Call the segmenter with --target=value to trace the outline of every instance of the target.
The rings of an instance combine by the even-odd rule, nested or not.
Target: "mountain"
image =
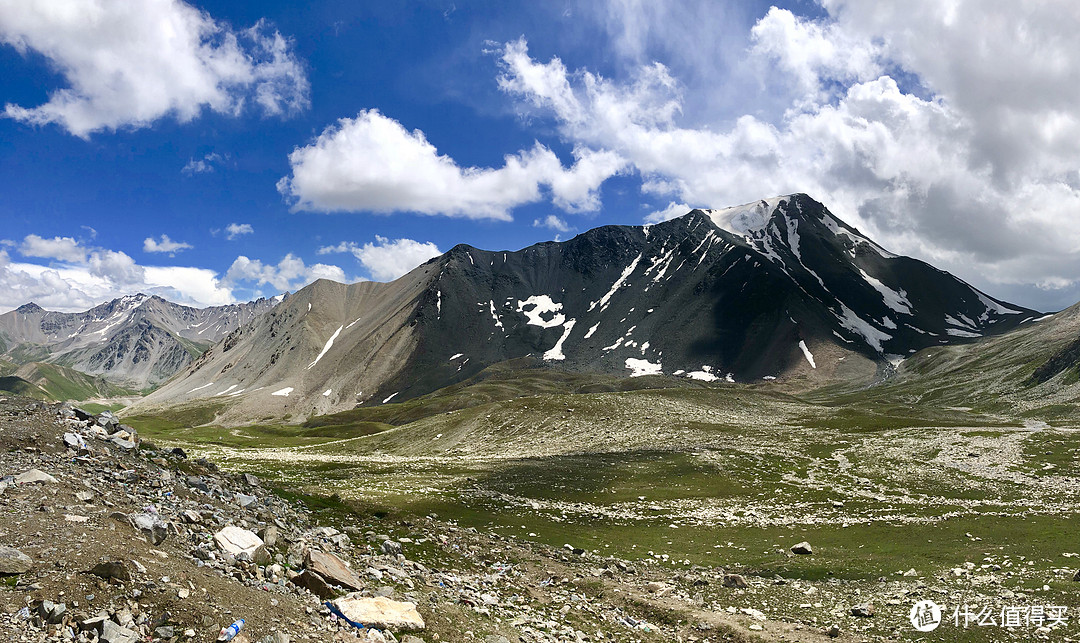
[[[65,313],[46,311],[32,302],[0,316],[0,354],[16,364],[51,363],[103,378],[118,385],[138,390],[157,385],[188,366],[205,350],[241,325],[249,322],[273,307],[282,298],[262,299],[247,303],[198,309],[173,303],[159,297],[137,294],[116,299],[81,313]]]
[[[868,381],[923,347],[966,342],[1007,331],[1041,314],[992,298],[955,277],[918,260],[890,254],[806,195],[795,194],[722,210],[695,210],[680,218],[650,226],[604,226],[565,241],[541,243],[518,251],[484,251],[461,244],[393,282],[345,285],[321,280],[301,290],[270,312],[235,330],[169,383],[139,402],[132,411],[188,403],[214,405],[228,419],[304,417],[370,404],[404,401],[472,376],[491,364],[524,357],[572,371],[684,377],[742,382],[778,379],[810,385],[839,380]]]

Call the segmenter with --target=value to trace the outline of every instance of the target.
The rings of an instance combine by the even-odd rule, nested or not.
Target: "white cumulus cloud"
[[[620,72],[603,76],[586,69],[571,70],[558,58],[534,60],[523,38],[500,48],[498,85],[534,117],[552,119],[565,143],[599,152],[613,152],[641,175],[646,200],[670,204],[646,216],[651,223],[687,212],[686,203],[715,208],[793,192],[807,192],[891,249],[926,259],[986,288],[995,284],[1027,285],[1022,304],[1049,300],[1034,289],[1077,287],[1080,267],[1080,98],[1080,61],[1075,36],[1080,27],[1080,7],[1057,0],[1030,6],[1013,3],[949,2],[884,0],[871,3],[824,0],[825,16],[813,20],[773,7],[750,28],[738,65],[757,74],[762,91],[789,101],[785,109],[742,112],[728,108],[709,118],[683,116],[688,96],[709,93],[686,57],[677,60],[681,75],[643,53],[671,49],[648,46],[648,35],[671,32],[654,22],[671,16],[630,0],[607,2],[632,27],[617,35],[633,54]]]
[[[318,279],[327,279],[339,282],[346,282],[345,272],[339,267],[320,263],[308,265],[300,258],[290,252],[276,264],[265,263],[257,259],[251,259],[242,255],[237,257],[226,273],[222,281],[225,286],[246,285],[253,284],[257,286],[269,285],[278,291],[296,290]]]
[[[48,264],[13,260],[7,250],[0,250],[0,311],[11,309],[32,301],[48,309],[68,312],[85,310],[109,300],[138,292],[156,294],[172,301],[200,307],[232,303],[236,301],[231,288],[222,283],[215,271],[203,268],[179,266],[152,267],[139,265],[126,253],[105,248],[86,246],[70,237],[43,238],[37,235],[27,235],[20,244],[8,243],[27,259],[48,259]]]
[[[665,208],[651,212],[644,218],[644,222],[648,224],[654,224],[670,220],[687,214],[694,208],[684,203],[672,201]]]
[[[149,253],[167,253],[172,255],[177,252],[192,248],[193,246],[185,242],[180,242],[174,241],[163,233],[158,241],[151,237],[144,239],[143,247],[143,251]]]
[[[234,240],[240,236],[249,234],[253,234],[254,230],[252,225],[245,223],[240,224],[235,222],[227,225],[225,229],[227,240]]]
[[[340,253],[349,252],[366,268],[374,281],[391,281],[400,277],[430,259],[443,254],[434,243],[417,241],[410,239],[396,239],[392,240],[376,234],[376,242],[361,244],[353,242],[342,242],[335,246],[326,246],[318,249],[318,254]]]
[[[302,63],[296,59],[289,41],[263,21],[239,31],[181,0],[150,0],[134,3],[123,0],[51,0],[47,2],[0,0],[0,41],[27,55],[32,51],[46,58],[65,80],[66,86],[51,92],[46,103],[31,108],[10,103],[4,107],[5,116],[34,125],[55,124],[84,139],[94,132],[146,127],[167,115],[187,123],[205,110],[237,116],[249,102],[257,104],[266,115],[285,115],[307,107],[309,86]]]
[[[213,172],[218,164],[224,162],[225,158],[217,153],[208,153],[199,159],[191,158],[187,164],[180,171],[186,175],[209,173]]]
[[[71,237],[60,237],[44,238],[35,234],[31,234],[26,236],[19,246],[19,251],[23,256],[39,258],[54,259],[61,261],[77,263],[86,262],[87,251],[78,241]]]
[[[535,219],[533,223],[533,227],[542,227],[564,233],[569,231],[571,229],[568,223],[556,215],[552,214],[546,217]]]
[[[616,152],[575,148],[575,165],[566,169],[552,150],[538,143],[530,149],[506,156],[501,168],[460,167],[451,157],[439,153],[420,130],[408,131],[400,122],[369,109],[327,128],[309,145],[295,149],[289,156],[292,173],[278,182],[278,189],[297,210],[329,212],[340,211],[409,212],[467,218],[510,220],[513,207],[540,201],[546,188],[556,206],[573,213],[598,209],[600,184],[626,165]]]

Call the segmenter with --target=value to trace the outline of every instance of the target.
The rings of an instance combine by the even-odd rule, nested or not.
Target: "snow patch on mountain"
[[[273,396],[278,396],[287,397],[294,391],[294,387],[286,387],[274,392],[270,394]]]
[[[332,347],[335,340],[343,329],[343,325],[339,327],[327,341],[322,350],[315,359],[315,360],[308,365],[306,369],[310,369],[317,364],[330,349]]]
[[[799,340],[798,345],[805,357],[808,362],[812,368],[816,369],[816,363],[813,355],[807,346],[804,340]]]
[[[662,374],[662,364],[659,362],[654,363],[644,359],[630,358],[625,359],[625,367],[631,371],[631,377],[636,377],[648,375],[655,375]]]
[[[606,308],[611,298],[623,284],[626,280],[634,271],[637,267],[643,255],[639,254],[621,274],[619,278],[615,281],[607,293],[599,300],[591,303],[588,310],[590,312],[599,305],[601,312]]]
[[[517,300],[517,312],[522,313],[526,316],[528,325],[534,325],[543,328],[549,328],[561,326],[566,322],[565,316],[559,312],[563,307],[561,303],[556,303],[547,295],[533,295],[524,300]],[[550,312],[553,316],[547,321],[542,317]]]
[[[782,203],[786,202],[789,197],[781,196],[723,209],[706,211],[707,215],[717,227],[740,236],[752,236],[765,230],[775,209]]]
[[[907,292],[902,290],[898,292],[890,288],[877,279],[870,275],[860,268],[859,271],[862,277],[867,283],[881,294],[886,305],[896,312],[910,315],[912,311],[912,304],[907,298]]]
[[[841,308],[841,314],[834,314],[840,325],[848,330],[861,336],[867,343],[872,348],[879,353],[883,353],[883,348],[882,343],[891,339],[892,336],[874,327],[858,316],[842,302],[837,302]]]
[[[542,355],[544,360],[553,360],[558,361],[565,360],[565,356],[562,351],[563,344],[572,330],[576,322],[576,319],[569,319],[563,326],[564,330],[562,335],[553,347]]]

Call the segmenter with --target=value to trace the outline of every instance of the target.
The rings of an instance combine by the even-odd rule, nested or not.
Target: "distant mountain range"
[[[30,303],[0,316],[0,357],[24,373],[47,372],[55,376],[56,369],[26,369],[32,365],[44,363],[65,367],[106,380],[113,385],[139,391],[160,384],[188,366],[208,348],[242,325],[249,323],[276,305],[285,296],[245,303],[199,309],[172,303],[159,297],[137,294],[116,299],[81,313],[50,312]]]
[[[262,316],[252,316],[131,411],[188,403],[220,405],[223,419],[295,418],[411,398],[471,377],[489,365],[522,357],[573,371],[684,377],[707,381],[756,382],[774,379],[810,386],[836,381],[870,381],[921,348],[966,342],[1005,332],[1042,316],[1038,312],[995,299],[955,277],[921,261],[889,253],[802,193],[720,210],[694,210],[680,218],[650,226],[604,226],[565,241],[542,243],[517,251],[484,251],[461,244],[390,284],[314,282]]]

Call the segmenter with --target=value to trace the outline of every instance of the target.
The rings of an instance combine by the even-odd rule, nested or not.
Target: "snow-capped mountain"
[[[470,377],[490,364],[527,356],[569,370],[637,375],[655,374],[739,382],[804,378],[813,383],[837,378],[866,377],[924,347],[959,342],[1005,331],[1040,313],[994,299],[953,276],[920,261],[890,254],[803,193],[721,210],[694,210],[680,218],[650,226],[604,226],[563,242],[542,243],[519,251],[484,251],[461,244],[392,283],[313,283],[267,314],[238,329],[139,406],[148,407],[208,399],[228,404],[239,419],[246,411],[294,417],[407,399]]]
[[[198,309],[173,303],[156,296],[137,294],[116,299],[81,313],[65,313],[46,311],[32,302],[0,316],[0,354],[17,363],[44,362],[56,363],[136,389],[140,389],[159,384],[187,366],[208,347],[218,342],[230,332],[272,308],[282,298],[264,299],[246,303]]]

